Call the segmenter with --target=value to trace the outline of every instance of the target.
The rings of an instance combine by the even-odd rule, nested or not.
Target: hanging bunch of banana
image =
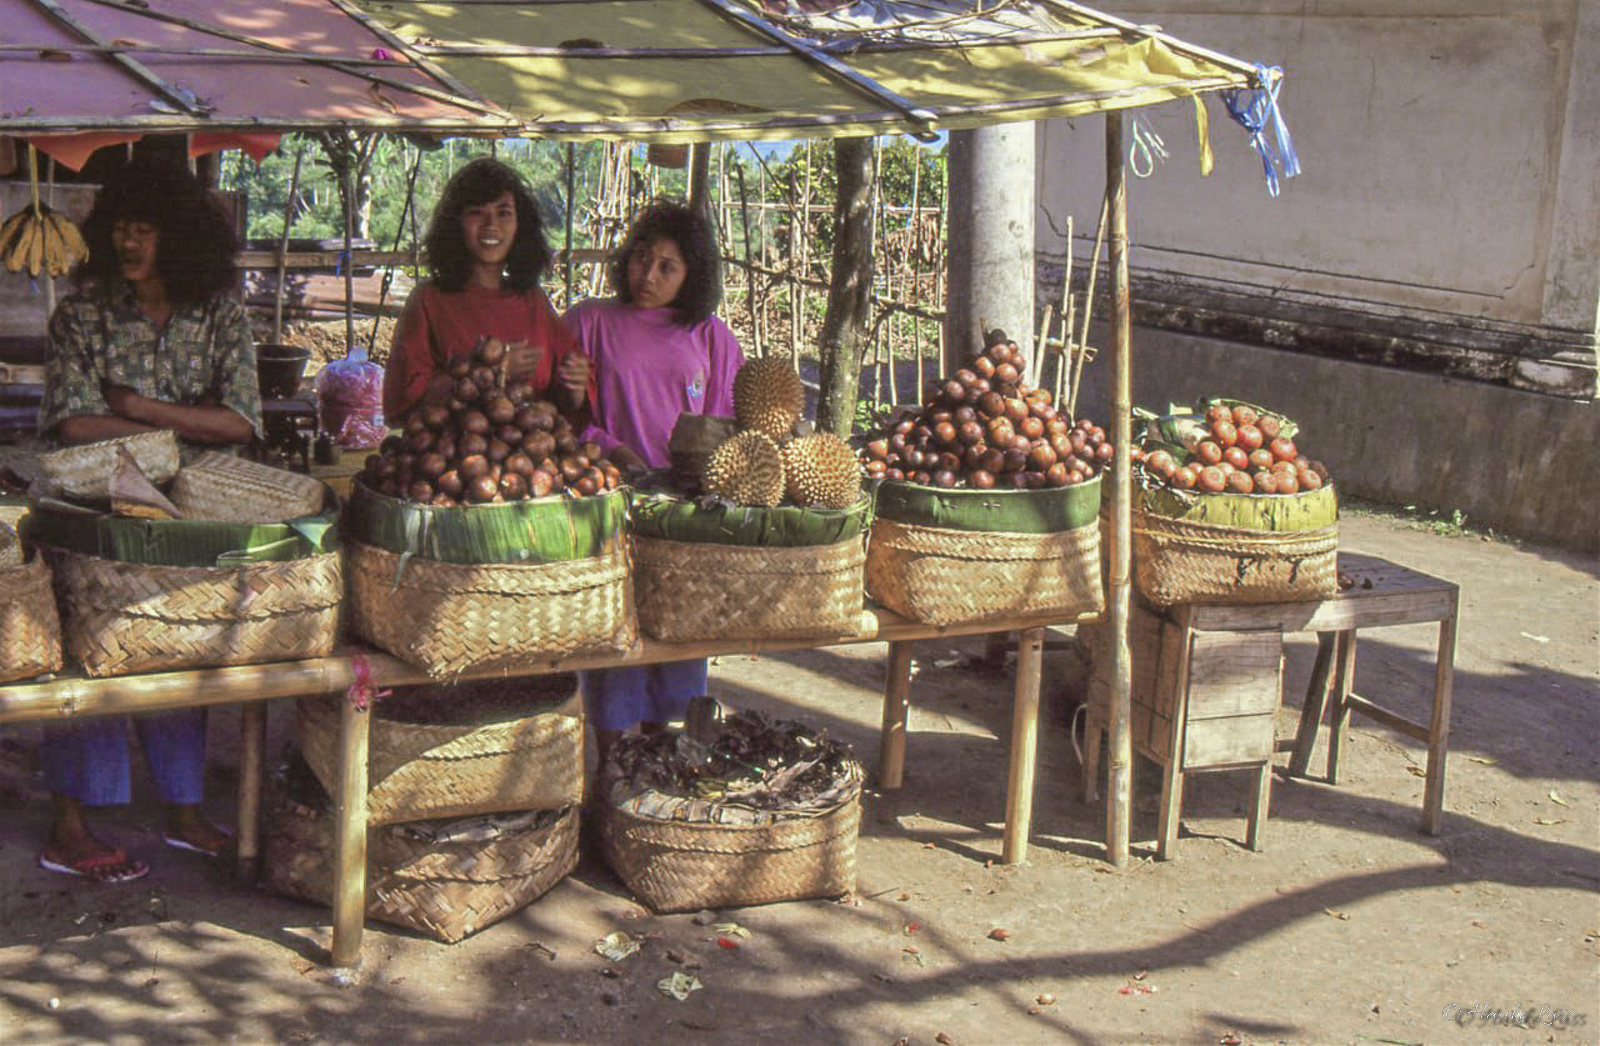
[[[53,278],[64,275],[76,264],[88,258],[89,250],[77,226],[63,214],[52,209],[39,198],[35,148],[29,144],[29,161],[33,201],[0,225],[0,261],[10,273],[26,272],[35,278],[43,272]]]

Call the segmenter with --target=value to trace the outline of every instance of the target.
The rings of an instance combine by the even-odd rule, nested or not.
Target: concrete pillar
[[[982,324],[1003,329],[1026,354],[1032,355],[1034,322],[1035,123],[1025,122],[951,133],[949,152],[949,266],[944,373],[949,373],[982,346]]]

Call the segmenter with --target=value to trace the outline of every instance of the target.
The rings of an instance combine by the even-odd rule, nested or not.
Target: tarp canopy
[[[730,139],[764,140],[955,129],[1140,106],[1253,83],[1259,76],[1254,65],[1176,40],[1166,34],[1059,0],[1007,0],[979,13],[970,0],[863,0],[812,14],[729,0],[361,0],[361,10],[393,37],[394,45],[458,87],[511,110],[531,136],[561,139],[604,137],[654,142]]]
[[[516,123],[499,108],[456,95],[448,86],[400,55],[393,55],[360,17],[331,0],[0,0],[0,132],[32,138],[40,133],[111,132],[115,133],[281,131],[337,127],[442,133],[509,133]]]
[[[1254,66],[1063,0],[1007,0],[978,13],[970,0],[863,0],[812,12],[814,1],[696,0],[261,0],[0,0],[0,131],[37,140],[39,134],[178,131],[210,134],[336,128],[667,142],[725,139],[763,140],[945,130],[1141,106],[1258,81]]]

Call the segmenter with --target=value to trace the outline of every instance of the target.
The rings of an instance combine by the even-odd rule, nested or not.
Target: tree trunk
[[[820,390],[817,417],[817,429],[848,437],[852,428],[858,395],[862,353],[868,332],[873,264],[871,227],[872,159],[871,138],[846,138],[835,141],[837,186],[832,274],[827,307],[820,337]]]
[[[372,167],[380,139],[378,134],[361,134],[345,130],[316,132],[315,136],[320,145],[331,170],[336,185],[345,185],[344,176],[348,172],[352,189],[350,202],[352,234],[353,239],[367,239],[369,234],[373,187]]]

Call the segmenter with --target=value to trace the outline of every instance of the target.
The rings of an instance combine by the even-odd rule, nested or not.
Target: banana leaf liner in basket
[[[536,900],[572,871],[578,860],[579,815],[576,806],[558,810],[482,816],[465,819],[422,821],[376,828],[369,833],[366,912],[370,917],[404,927],[448,943],[456,942],[512,914]],[[264,878],[270,888],[286,895],[327,904],[332,896],[335,863],[332,840],[336,834],[327,796],[302,764],[290,770],[291,784],[279,775],[264,833]]]
[[[823,772],[825,787],[801,805],[762,805],[747,794],[706,798],[649,786],[650,773],[618,777],[596,806],[598,834],[607,863],[638,899],[657,912],[687,911],[846,895],[855,891],[862,768],[842,747],[823,740],[821,750],[834,749],[828,758],[789,759],[767,769],[769,782],[800,772]],[[674,749],[655,753],[658,761],[671,761],[686,748],[694,759],[695,743],[686,732],[625,739],[621,744]],[[798,736],[807,733],[796,724],[777,723],[772,728]],[[752,715],[740,712],[734,723]]]
[[[178,473],[180,462],[180,452],[176,435],[172,430],[160,429],[108,440],[70,446],[40,455],[38,461],[40,475],[64,493],[74,498],[101,499],[109,497],[111,478],[117,466],[120,450],[125,449],[131,454],[144,476],[155,484],[165,483]]]
[[[588,498],[547,497],[530,501],[462,508],[432,508],[377,495],[358,483],[347,508],[346,541],[354,629],[362,638],[439,679],[453,678],[468,670],[526,666],[530,661],[627,652],[637,641],[630,563],[622,533],[626,512],[626,490]]]
[[[1098,518],[1101,480],[1098,476],[1088,482],[1064,488],[1016,491],[940,489],[891,480],[879,485],[865,571],[867,595],[885,607],[908,619],[938,626],[991,620],[1050,615],[1070,616],[1101,611],[1104,603]]]
[[[327,656],[335,646],[345,583],[331,514],[274,525],[224,524],[120,518],[41,501],[25,520],[29,541],[39,547],[52,569],[67,655],[80,662],[88,676],[102,676],[169,669],[236,665]]]
[[[829,510],[784,506],[769,509],[694,502],[672,493],[636,494],[633,504],[635,598],[641,632],[664,641],[759,639],[784,636],[841,635],[857,630],[863,605],[863,573],[866,555],[861,536],[870,518],[870,499],[864,496],[851,509]]]
[[[315,514],[323,507],[327,489],[321,482],[310,477],[226,454],[212,451],[203,453],[179,469],[171,490],[171,499],[185,519],[244,523],[277,522]]]
[[[62,635],[49,567],[41,556],[35,555],[32,559],[17,565],[0,568],[0,682],[8,682],[59,670],[63,662]]]
[[[1156,486],[1135,488],[1133,519],[1134,580],[1141,594],[1155,606],[1168,606],[1186,603],[1263,603],[1320,600],[1337,595],[1337,501],[1332,485],[1294,495],[1195,494]]]
[[[403,688],[375,705],[370,726],[368,820],[375,824],[508,811],[559,809],[580,804],[583,790],[583,716],[574,675],[563,675]],[[297,705],[301,752],[324,788],[334,787],[339,771],[337,698],[305,697]]]

